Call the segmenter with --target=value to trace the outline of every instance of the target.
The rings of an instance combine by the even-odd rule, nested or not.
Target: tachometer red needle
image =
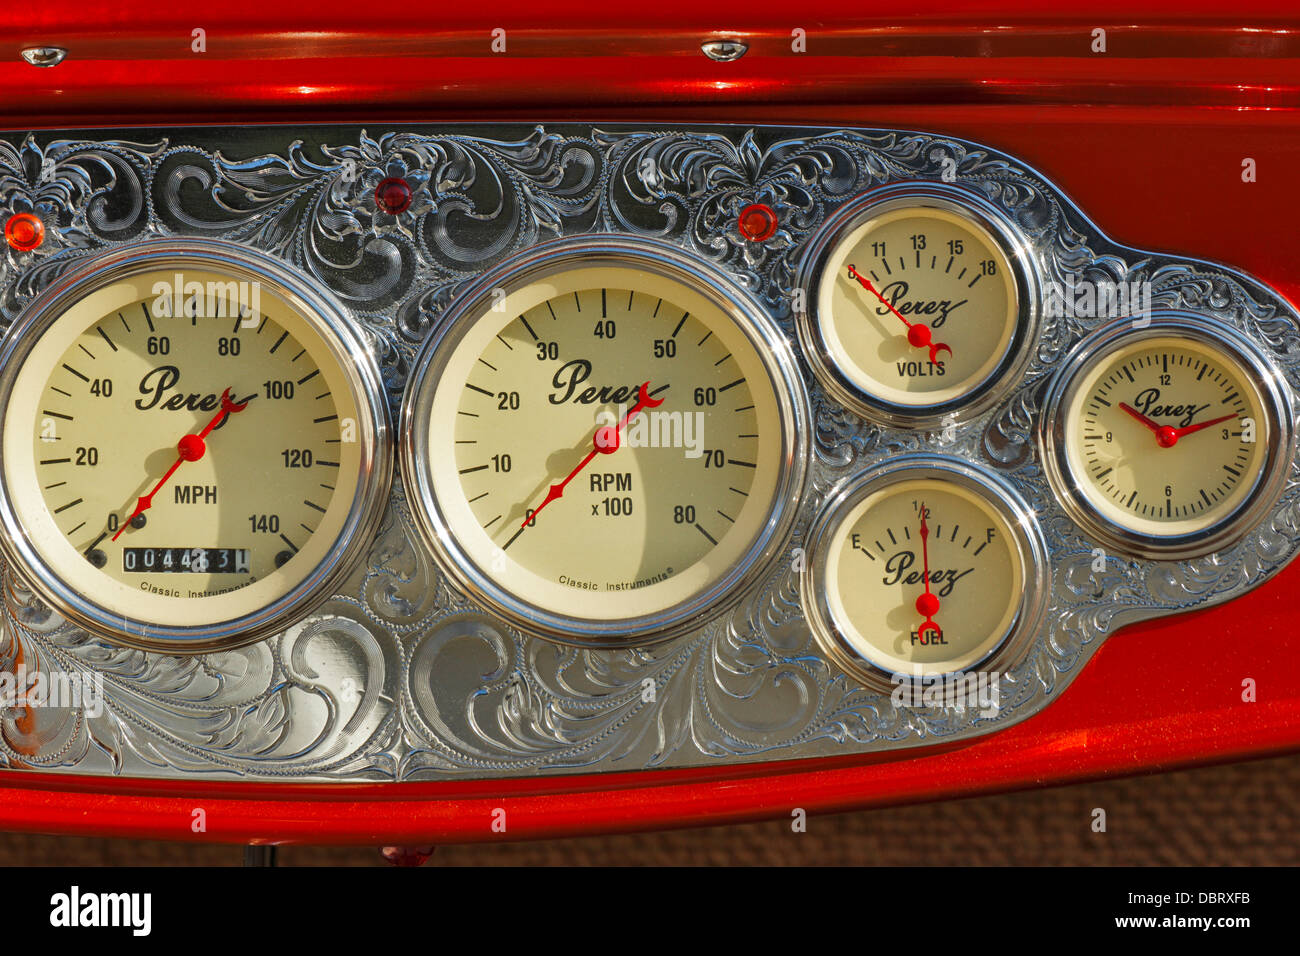
[[[183,436],[177,446],[178,458],[148,494],[138,499],[136,508],[112,537],[113,542],[122,534],[134,519],[151,507],[153,498],[184,462],[201,460],[206,451],[205,439],[227,415],[236,413],[246,408],[249,402],[236,403],[231,400],[229,387],[221,395],[221,408],[201,431]]]
[[[633,417],[646,408],[653,408],[663,404],[663,400],[654,400],[648,395],[649,382],[644,382],[639,389],[638,401],[617,425],[606,425],[596,430],[592,440],[593,448],[575,468],[560,482],[550,486],[547,496],[536,509],[526,516],[520,527],[522,529],[535,519],[546,506],[562,496],[567,485],[599,454],[610,454],[618,450],[621,444],[620,433]]]
[[[860,274],[853,265],[848,265],[848,274],[876,297],[892,313],[908,327],[907,339],[910,345],[919,348],[928,348],[931,363],[936,362],[938,351],[945,350],[951,355],[952,351],[948,345],[941,343],[932,343],[932,331],[926,324],[910,322],[880,293],[868,279]]]
[[[924,591],[916,600],[916,611],[926,619],[918,628],[917,635],[924,642],[925,631],[933,629],[937,634],[943,633],[932,617],[940,610],[940,600],[931,592],[928,563],[928,538],[927,511],[923,502],[920,507],[921,517],[920,534],[922,542],[923,557]]]
[[[1229,415],[1204,422],[1180,428],[1166,425],[1160,425],[1145,415],[1126,403],[1120,402],[1118,407],[1148,428],[1154,433],[1159,446],[1164,448],[1173,447],[1181,437],[1229,420],[1236,418],[1236,415]]]

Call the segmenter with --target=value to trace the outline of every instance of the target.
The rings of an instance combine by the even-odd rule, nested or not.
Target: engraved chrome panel
[[[365,562],[312,617],[283,633],[237,650],[181,659],[105,644],[48,609],[6,573],[0,660],[8,668],[101,675],[103,706],[0,711],[0,760],[10,766],[79,773],[257,780],[428,780],[673,767],[861,753],[967,739],[1027,718],[1054,700],[1105,638],[1124,624],[1229,600],[1264,581],[1294,557],[1300,541],[1300,473],[1292,459],[1275,506],[1239,539],[1213,554],[1182,562],[1110,557],[1094,572],[1094,544],[1057,501],[1044,476],[1035,435],[1048,377],[1084,337],[1113,318],[1046,308],[1017,386],[991,407],[934,435],[867,422],[807,376],[813,415],[808,483],[785,551],[739,603],[671,641],[640,649],[579,649],[524,636],[476,605],[439,573],[415,529],[400,481]],[[1044,291],[1072,282],[1139,283],[1150,289],[1152,309],[1187,311],[1248,338],[1282,372],[1292,406],[1300,379],[1300,318],[1278,294],[1242,273],[1210,263],[1131,249],[1111,241],[1053,185],[1010,155],[951,137],[891,130],[710,127],[689,129],[567,126],[541,128],[431,127],[371,134],[345,126],[23,134],[0,137],[0,210],[40,214],[47,241],[30,253],[7,249],[0,264],[0,326],[8,327],[36,295],[91,254],[152,237],[213,236],[276,255],[331,290],[379,357],[390,411],[397,408],[417,351],[455,297],[482,272],[546,239],[608,233],[654,238],[711,263],[756,298],[793,342],[792,298],[808,240],[851,199],[887,183],[951,184],[981,196],[1011,223],[1036,264]],[[904,705],[847,677],[814,642],[799,596],[808,525],[840,481],[902,454],[925,452],[968,461],[999,476],[1037,513],[1054,569],[1045,622],[1002,676],[1000,711],[992,719],[962,707]],[[772,207],[781,225],[765,243],[747,240],[735,226],[740,210],[755,202]],[[410,208],[394,216],[375,206],[374,186],[388,176],[403,176],[413,188]]]

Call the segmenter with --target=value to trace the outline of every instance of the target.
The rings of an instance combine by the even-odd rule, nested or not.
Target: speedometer
[[[194,651],[249,641],[286,625],[323,597],[363,546],[386,501],[389,466],[387,417],[375,364],[330,299],[273,261],[220,243],[148,244],[98,260],[38,298],[6,344],[0,381],[0,423],[4,437],[0,498],[6,556],[39,593],[75,622],[124,643],[151,649]]]
[[[414,512],[451,577],[521,627],[560,639],[614,643],[664,636],[735,596],[781,539],[802,481],[807,404],[787,346],[759,308],[722,278],[669,250],[629,242],[553,246],[482,280],[446,318],[441,332],[427,345],[407,394],[402,468],[416,499]]]

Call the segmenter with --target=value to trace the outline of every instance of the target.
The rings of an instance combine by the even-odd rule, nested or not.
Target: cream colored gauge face
[[[843,651],[885,673],[923,676],[964,670],[985,659],[1005,641],[1020,614],[1026,574],[1019,535],[1002,511],[980,490],[942,478],[904,478],[888,483],[862,498],[837,519],[825,543],[824,577],[829,623]]]
[[[836,391],[849,390],[868,406],[865,414],[919,415],[947,413],[979,398],[1005,373],[1023,339],[1017,271],[1003,246],[988,228],[960,210],[936,206],[887,204],[849,229],[828,249],[815,293],[814,364]]]
[[[1262,484],[1275,437],[1277,413],[1253,365],[1233,349],[1202,336],[1173,332],[1131,336],[1102,351],[1077,371],[1059,415],[1065,469],[1088,514],[1104,530],[1111,529],[1137,543],[1185,542],[1194,550],[1198,537],[1212,534],[1240,512]]]
[[[241,642],[277,623],[266,611],[301,609],[314,579],[332,575],[360,515],[385,496],[376,459],[384,415],[349,365],[354,362],[320,316],[263,283],[254,292],[247,277],[216,268],[208,260],[182,261],[94,282],[36,331],[4,398],[4,485],[7,513],[30,552],[16,555],[39,589],[49,589],[81,622],[136,645],[184,650]]]
[[[660,270],[566,259],[549,275],[506,285],[503,312],[488,298],[468,308],[429,360],[430,367],[407,400],[416,441],[405,463],[428,511],[431,541],[446,552],[449,570],[466,574],[471,587],[521,625],[563,639],[614,640],[665,631],[735,591],[735,576],[753,562],[790,493],[792,400],[774,358],[780,346],[761,346],[753,320],[683,279]]]

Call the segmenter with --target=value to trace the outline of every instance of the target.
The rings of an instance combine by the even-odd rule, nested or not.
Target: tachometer
[[[386,503],[389,465],[387,416],[376,368],[333,301],[273,261],[221,243],[147,244],[97,260],[43,294],[13,331],[0,364],[0,424],[4,437],[0,505],[6,555],[40,594],[77,623],[135,647],[195,652],[245,642],[288,624],[324,595],[358,553]]]
[[[614,242],[551,247],[482,280],[451,313],[420,359],[405,405],[403,467],[421,525],[450,575],[520,627],[565,640],[618,643],[666,635],[735,595],[781,538],[802,479],[807,402],[786,346],[767,318],[728,282],[669,249]]]

